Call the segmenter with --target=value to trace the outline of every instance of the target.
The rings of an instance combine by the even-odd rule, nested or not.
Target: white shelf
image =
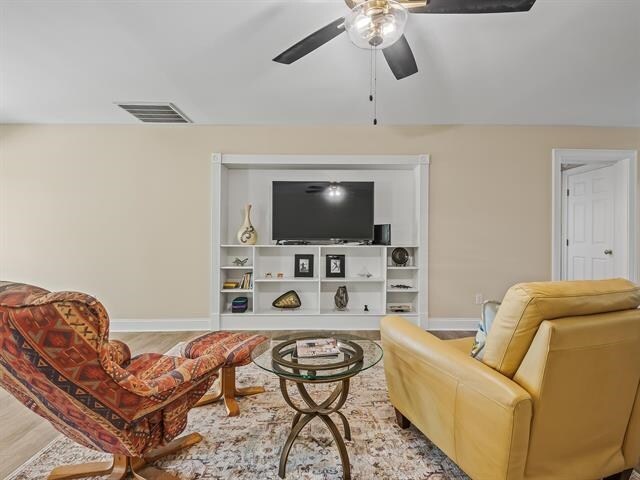
[[[297,278],[293,277],[277,278],[268,278],[254,279],[254,282],[265,283],[274,283],[281,282],[279,283],[298,282],[307,282],[305,283],[316,282],[316,284],[319,280],[316,276],[316,278],[301,277]]]
[[[316,316],[320,313],[316,310],[306,310],[302,308],[297,309],[281,309],[269,311],[256,311],[255,314],[257,316],[281,316],[285,315],[300,316],[307,316],[311,315]]]
[[[235,247],[244,248],[251,248],[255,246],[253,245],[234,244],[224,244],[220,246],[223,248],[237,248]]]
[[[390,270],[417,270],[420,268],[417,266],[403,266],[405,267],[397,266],[387,266],[387,269]]]
[[[252,293],[253,291],[253,289],[221,289],[221,293]]]
[[[349,310],[341,311],[333,309],[329,309],[325,310],[321,310],[321,314],[324,315],[350,316],[384,316],[384,313],[377,311],[369,311],[367,312],[363,311]]]
[[[347,277],[343,278],[331,277],[321,278],[321,282],[332,283],[343,283],[354,282],[352,283],[359,282],[368,283],[385,282],[384,278],[378,277],[372,277],[368,278],[364,277]]]
[[[397,288],[387,288],[387,293],[418,293],[419,291],[418,289],[414,288],[405,289]]]
[[[253,266],[238,266],[232,265],[234,266],[224,266],[220,267],[221,269],[226,270],[253,270]]]
[[[383,245],[364,245],[350,244],[352,245],[346,244],[327,244],[323,245],[317,245],[323,248],[329,249],[352,248],[384,248],[387,246]]]

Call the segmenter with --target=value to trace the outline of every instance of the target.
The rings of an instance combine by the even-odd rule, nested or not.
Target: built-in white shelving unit
[[[390,312],[390,304],[409,304],[411,311],[402,315],[426,328],[428,300],[427,295],[428,156],[356,156],[228,155],[214,154],[212,164],[212,236],[211,317],[213,329],[241,330],[304,329],[377,329],[381,318]],[[278,180],[373,181],[375,185],[375,223],[390,223],[393,245],[275,245],[271,238],[271,183]],[[240,245],[235,242],[236,232],[242,222],[242,209],[247,202],[252,204],[252,222],[258,233],[259,244],[251,246]],[[325,270],[326,255],[345,255],[346,276],[342,278],[327,277]],[[314,277],[294,277],[294,259],[296,254],[313,255]],[[273,300],[288,290],[295,290],[303,305],[295,310],[282,310],[272,306]],[[349,294],[349,305],[345,311],[336,310],[334,303],[335,289],[344,284]],[[252,273],[252,289],[223,289],[224,281],[240,281],[245,273]],[[405,247],[411,256],[406,266],[393,265],[391,254],[395,247]],[[231,302],[238,296],[248,297],[248,310],[243,313],[231,313]],[[246,260],[244,266],[234,263],[235,259]],[[365,269],[371,276],[363,276]]]

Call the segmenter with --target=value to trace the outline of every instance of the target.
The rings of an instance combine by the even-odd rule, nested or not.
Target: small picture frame
[[[326,278],[343,278],[346,276],[345,261],[345,255],[326,255]]]
[[[294,273],[294,277],[314,277],[314,254],[296,254],[295,257]]]

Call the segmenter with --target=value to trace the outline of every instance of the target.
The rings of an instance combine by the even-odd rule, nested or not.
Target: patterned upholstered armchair
[[[27,407],[46,419],[60,432],[88,448],[113,454],[113,460],[109,462],[59,467],[51,472],[49,479],[59,479],[111,474],[110,479],[122,479],[131,471],[136,473],[136,478],[156,478],[169,479],[174,477],[152,467],[149,462],[198,442],[202,439],[197,433],[174,439],[186,428],[188,412],[207,391],[215,379],[218,368],[225,360],[224,355],[215,352],[194,359],[146,354],[131,359],[128,347],[121,342],[109,341],[108,316],[102,304],[92,297],[81,293],[67,292],[52,293],[40,288],[23,284],[0,282],[0,384]]]

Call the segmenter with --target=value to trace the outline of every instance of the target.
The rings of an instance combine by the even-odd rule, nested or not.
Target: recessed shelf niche
[[[377,329],[381,318],[389,312],[389,303],[404,303],[412,310],[404,315],[426,328],[427,310],[427,268],[428,156],[360,156],[226,155],[214,154],[212,164],[212,186],[214,194],[212,204],[212,285],[211,300],[213,329],[242,330],[314,329],[321,330],[346,329],[350,330]],[[307,181],[311,179],[325,181],[373,181],[375,185],[375,223],[390,223],[393,245],[276,245],[271,238],[271,185],[274,180]],[[243,206],[252,203],[252,222],[258,233],[258,244],[253,246],[238,245],[235,236],[242,221]],[[294,277],[294,258],[296,254],[314,255],[314,277]],[[301,309],[283,310],[272,307],[273,299],[289,290],[295,290],[302,301]],[[342,278],[327,277],[325,269],[326,255],[345,255],[346,276]],[[252,288],[227,290],[221,287],[226,280],[239,281],[247,271],[253,274]],[[337,287],[345,285],[349,294],[349,305],[345,311],[335,309],[334,298]],[[411,256],[407,266],[396,266],[391,260],[391,253],[395,247],[407,248]],[[249,305],[246,313],[231,313],[231,301],[238,296],[247,296]],[[393,288],[398,283],[411,286],[408,290]],[[247,261],[242,265],[234,264],[236,258]]]

